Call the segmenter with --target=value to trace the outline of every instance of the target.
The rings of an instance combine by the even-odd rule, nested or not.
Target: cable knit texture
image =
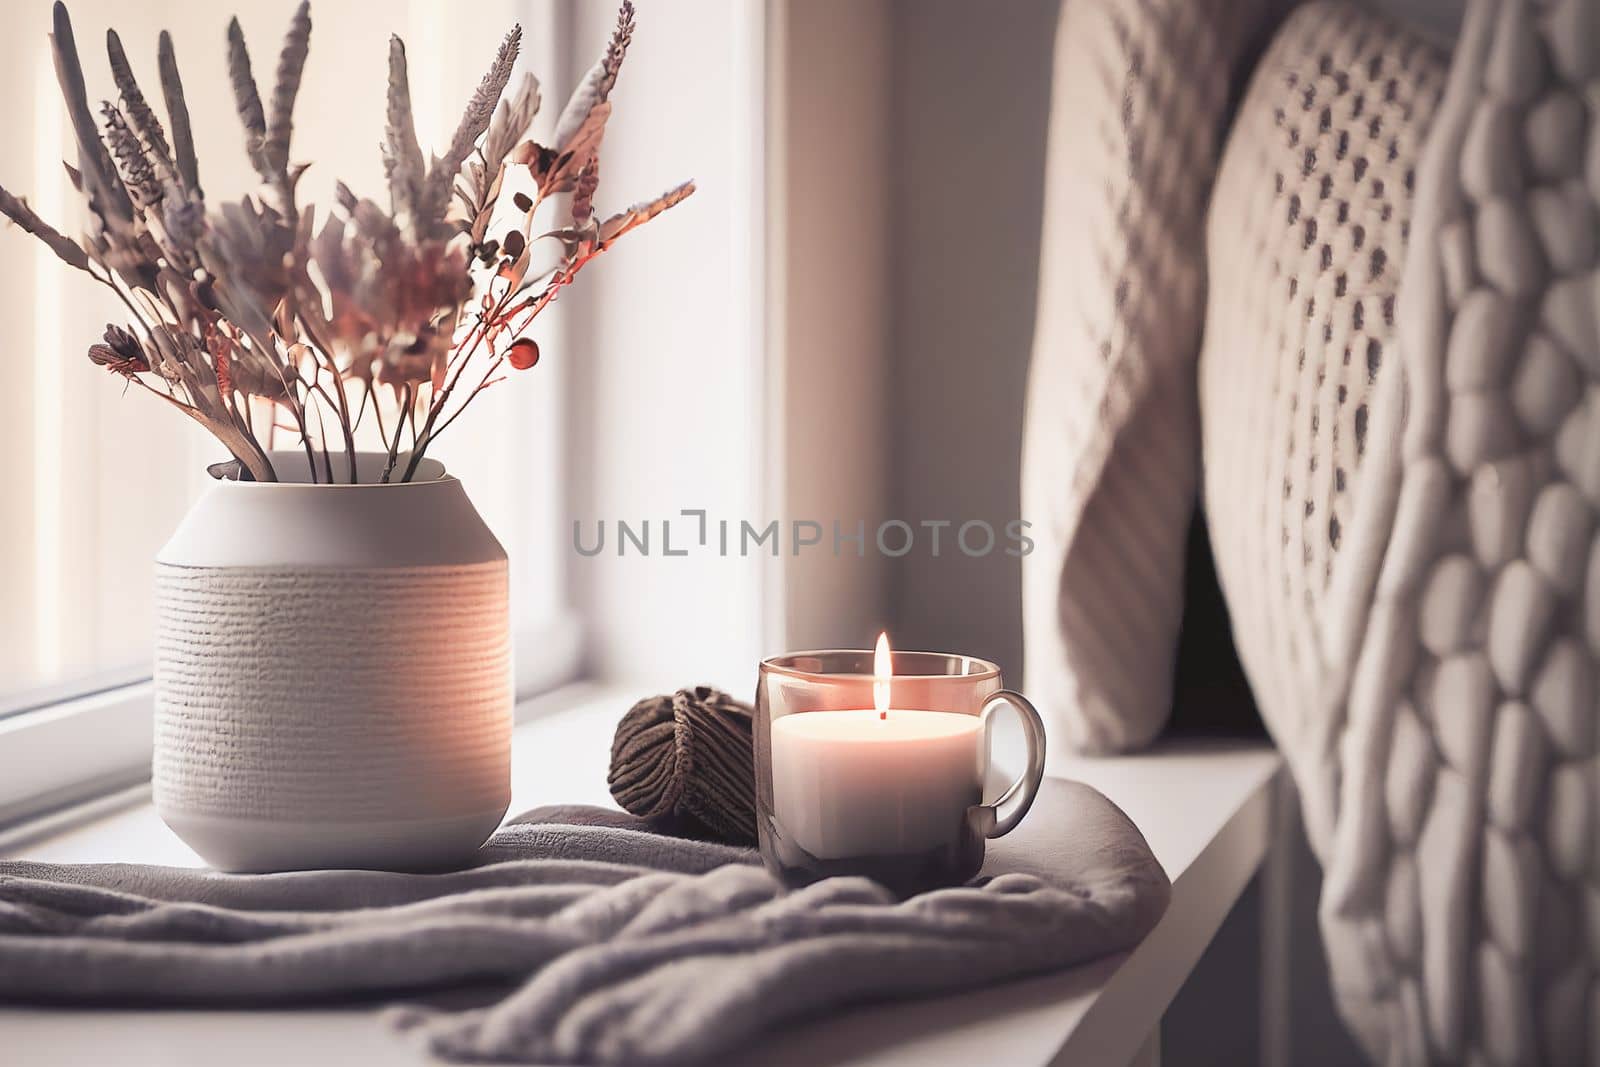
[[[1600,1062],[1600,800],[1595,659],[1600,652],[1600,343],[1596,203],[1600,198],[1600,0],[1473,0],[1448,70],[1429,46],[1354,10],[1317,4],[1288,22],[1246,98],[1219,177],[1208,242],[1213,274],[1201,377],[1207,511],[1242,653],[1263,710],[1300,783],[1312,844],[1326,868],[1320,917],[1341,1010],[1374,1060],[1390,1064]]]
[[[1399,27],[1346,4],[1314,4],[1297,10],[1272,43],[1241,105],[1220,171],[1209,222],[1210,282],[1200,374],[1207,510],[1219,574],[1230,605],[1237,644],[1262,709],[1302,781],[1327,777],[1337,736],[1315,695],[1332,685],[1322,657],[1333,567],[1350,534],[1352,505],[1373,434],[1373,394],[1396,348],[1396,304],[1422,135],[1442,88],[1447,63],[1441,53]],[[1315,839],[1324,839],[1331,816],[1325,790],[1313,790],[1304,807]]]
[[[1181,609],[1184,551],[1196,490],[1198,430],[1192,379],[1201,326],[1203,283],[1203,216],[1228,114],[1229,91],[1254,39],[1265,34],[1278,0],[1066,0],[1057,37],[1038,318],[1028,391],[1022,497],[1036,549],[1024,559],[1024,619],[1028,688],[1048,722],[1054,752],[1123,750],[1144,745],[1162,728],[1170,708],[1172,667]]]

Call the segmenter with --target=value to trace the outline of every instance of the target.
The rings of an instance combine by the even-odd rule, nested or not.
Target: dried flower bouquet
[[[0,188],[0,211],[69,264],[115,292],[132,317],[131,329],[110,325],[88,357],[198,421],[227,447],[235,461],[212,468],[220,476],[276,481],[269,453],[275,431],[285,430],[304,448],[314,481],[357,480],[356,432],[370,410],[387,456],[381,480],[410,480],[426,450],[480,392],[501,380],[502,365],[525,370],[539,358],[537,344],[523,333],[580,270],[624,234],[692,194],[691,182],[603,219],[594,210],[601,141],[611,109],[609,97],[634,29],[633,5],[625,0],[608,46],[561,112],[549,147],[526,138],[540,104],[539,83],[529,73],[507,94],[522,35],[518,26],[506,36],[442,156],[425,160],[414,129],[404,43],[391,38],[383,160],[390,193],[388,210],[338,184],[338,209],[316,224],[314,205],[296,203],[296,187],[307,165],[291,162],[292,114],[311,40],[310,5],[302,2],[289,25],[270,98],[262,100],[237,18],[230,23],[227,44],[231,87],[261,192],[210,210],[202,192],[184,91],[169,34],[159,36],[159,74],[168,121],[165,127],[137,84],[117,33],[107,31],[107,52],[120,99],[91,111],[67,9],[56,2],[52,40],[57,74],[75,131],[79,160],[67,173],[89,207],[90,231],[76,241],[47,224],[21,199]],[[541,205],[567,193],[566,224],[535,235],[532,228]],[[508,177],[520,169],[531,179],[533,194],[513,193],[510,225],[495,218]],[[547,263],[532,263],[537,243],[552,250]]]

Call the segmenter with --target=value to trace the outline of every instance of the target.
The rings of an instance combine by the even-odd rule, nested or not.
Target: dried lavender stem
[[[364,383],[364,404],[370,401],[377,427],[380,441],[387,445],[388,437],[383,418],[383,406],[377,394],[377,385],[375,377],[368,377]]]
[[[430,409],[430,416],[424,427],[424,441],[415,451],[402,481],[408,481],[425,450],[450,423],[466,408],[481,389],[482,385],[474,389],[453,415],[435,431],[431,427],[438,411],[442,411],[444,404],[487,331],[486,318],[480,318],[478,332],[472,348],[461,362],[453,380],[447,384],[435,407]],[[594,259],[604,250],[603,246],[576,261],[568,268],[560,271],[543,293],[527,308],[527,316],[520,327],[511,332],[520,333],[555,299],[561,288],[571,283],[583,266]],[[506,313],[505,308],[514,293],[510,287],[491,314],[497,319]],[[499,364],[502,357],[497,357],[485,375],[485,380]]]
[[[314,455],[308,432],[308,425],[304,416],[303,406],[290,385],[284,371],[284,364],[275,358],[272,362],[284,390],[285,404],[295,418],[301,442],[306,454],[311,478],[313,483],[317,482]],[[295,376],[299,379],[298,368]]]
[[[502,313],[511,294],[509,286],[507,291],[488,315],[481,315],[469,336],[473,342],[457,366],[453,377],[449,379],[436,397],[431,400],[420,438],[415,438],[411,457],[402,478],[402,482],[409,482],[433,438],[432,429],[451,393],[487,333],[489,321]]]
[[[315,403],[315,396],[313,396],[312,410],[316,417],[318,428],[318,438],[321,443],[320,449],[327,483],[332,485],[335,480],[333,472],[330,451],[327,444],[326,422],[321,405]],[[319,393],[326,398],[326,393],[316,381],[315,375],[320,372],[320,367],[314,374],[311,385],[314,394]]]
[[[308,383],[297,365],[296,370],[298,380],[310,390],[309,398],[312,402],[312,410],[316,417],[319,431],[318,435],[327,483],[332,485],[335,480],[332,467],[331,454],[327,441],[326,422],[321,405],[316,403],[316,398],[319,394],[332,408],[332,402],[319,380],[321,371],[320,364],[313,358],[312,379]]]
[[[350,417],[350,411],[342,375],[339,370],[332,348],[324,342],[303,315],[297,314],[296,318],[302,330],[312,343],[313,351],[323,356],[332,374],[338,398],[338,407],[348,464],[349,483],[356,484],[358,477],[354,429]]]
[[[397,412],[394,436],[389,448],[388,460],[381,478],[382,483],[388,483],[393,470],[397,463],[400,441],[405,423],[405,411],[411,409],[412,399],[412,387],[408,382],[404,387],[402,394],[404,398],[402,411]]]
[[[449,427],[466,409],[469,403],[487,386],[489,377],[504,363],[504,355],[497,355],[494,360],[490,363],[478,385],[468,395],[467,399],[441,424],[437,428],[430,437],[430,443],[444,433]]]
[[[352,433],[358,432],[366,413],[370,396],[370,390],[363,389],[352,426]]]

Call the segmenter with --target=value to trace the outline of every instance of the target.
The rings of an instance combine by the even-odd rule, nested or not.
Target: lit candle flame
[[[886,632],[881,632],[876,644],[874,659],[874,678],[873,691],[875,708],[879,713],[881,719],[885,718],[890,704],[891,681],[893,672],[890,647]]]

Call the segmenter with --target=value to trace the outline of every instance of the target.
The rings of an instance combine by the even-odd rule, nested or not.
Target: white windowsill
[[[1264,858],[1273,834],[1274,798],[1281,760],[1268,745],[1190,743],[1131,757],[1072,761],[1068,774],[1100,789],[1138,824],[1174,882],[1173,903],[1157,929],[1132,953],[1081,968],[959,996],[872,1007],[782,1031],[741,1054],[741,1063],[930,1067],[974,1063],[1002,1063],[1033,1067],[1054,1063],[1121,1064],[1144,1053],[1163,1013]],[[273,1011],[0,1009],[0,1044],[16,1062],[98,1066],[112,1050],[122,1067],[227,1064],[231,1067],[365,1063],[395,1065],[432,1063],[415,1044],[387,1029],[369,1007]],[[610,804],[605,779],[612,730],[635,692],[586,685],[569,687],[520,709],[514,752],[513,813],[551,802]],[[145,797],[135,796],[130,804],[0,849],[10,856],[56,862],[128,861],[197,866],[201,863],[160,821]]]

